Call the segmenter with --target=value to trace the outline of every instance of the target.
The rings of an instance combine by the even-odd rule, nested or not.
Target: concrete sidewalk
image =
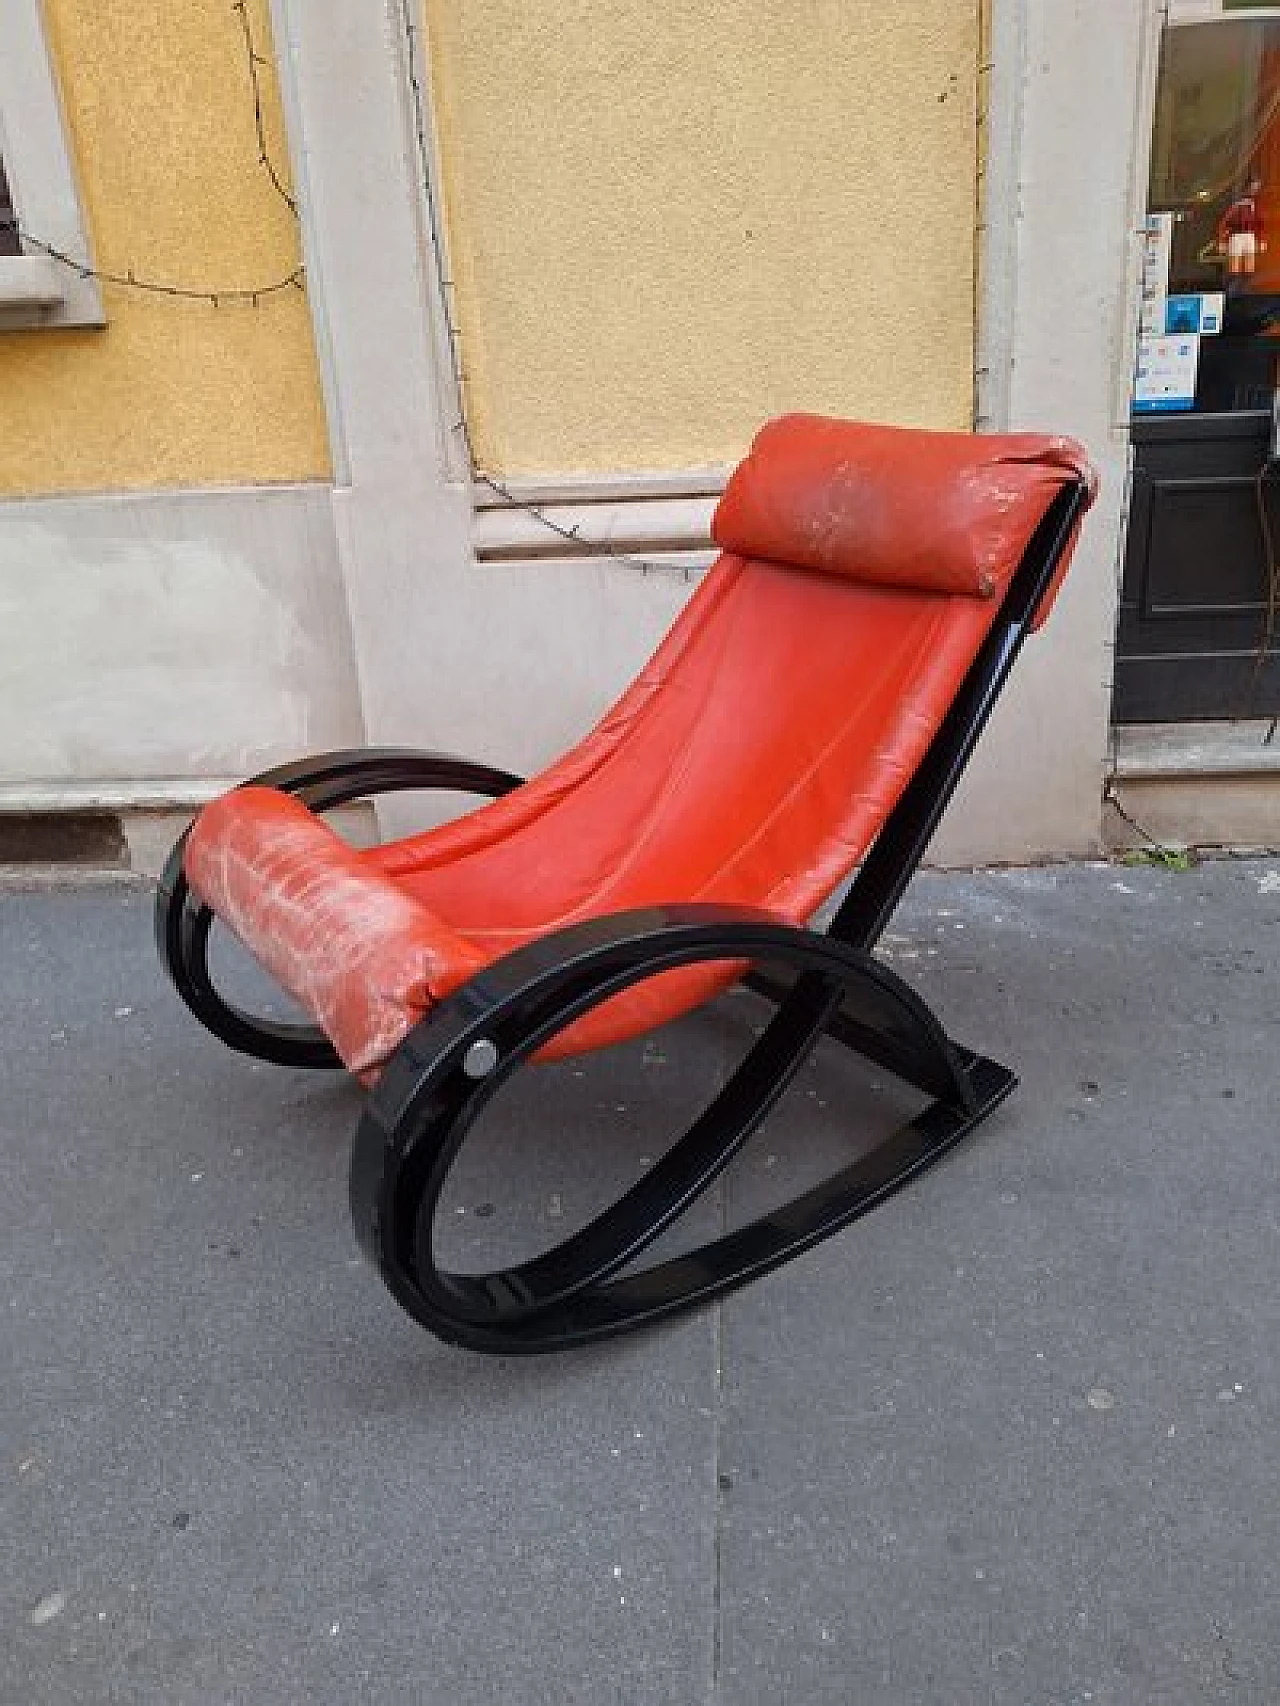
[[[357,1255],[347,1219],[344,1167],[360,1096],[348,1082],[257,1067],[206,1037],[162,980],[149,939],[150,896],[138,887],[0,893],[0,1267],[4,1331],[0,1426],[0,1703],[12,1706],[350,1706],[356,1703],[894,1706],[1148,1706],[1280,1700],[1280,860],[1236,860],[1184,872],[1095,866],[918,879],[885,949],[959,1035],[1019,1069],[1023,1088],[979,1133],[897,1199],[788,1269],[674,1327],[561,1358],[495,1362],[447,1349],[412,1327]],[[751,1026],[734,997],[624,1059],[564,1065],[476,1149],[448,1212],[495,1247],[552,1234],[651,1160],[677,1108],[711,1089]],[[733,1216],[841,1142],[849,1065],[824,1056],[796,1085],[704,1214]]]

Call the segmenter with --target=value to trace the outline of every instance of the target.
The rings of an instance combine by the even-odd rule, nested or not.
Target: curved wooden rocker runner
[[[590,736],[534,780],[438,754],[391,750],[331,754],[271,771],[209,805],[173,850],[157,900],[159,952],[185,1003],[231,1048],[294,1067],[349,1067],[370,1087],[350,1163],[356,1236],[403,1308],[441,1338],[490,1352],[544,1351],[614,1334],[718,1295],[785,1261],[873,1207],[972,1130],[1016,1085],[1011,1071],[953,1042],[921,999],[871,953],[927,845],[1027,633],[1045,620],[1095,486],[1082,450],[1062,437],[936,434],[792,415],[765,426],[727,487],[712,528],[722,553],[645,669]],[[486,1276],[442,1272],[433,1249],[436,1208],[448,1174],[479,1113],[514,1072],[644,1033],[744,979],[776,1004],[775,1014],[726,1084],[663,1158],[606,1211],[537,1259]],[[931,1096],[926,1110],[859,1161],[761,1219],[675,1259],[637,1267],[633,1260],[702,1193],[746,1143],[825,1033]],[[350,849],[317,814],[351,800],[420,787],[471,792],[490,801],[451,824],[365,852]],[[237,1009],[213,985],[207,947],[216,914],[316,1019],[316,1027],[276,1023]],[[824,934],[805,923],[857,866],[857,875]]]

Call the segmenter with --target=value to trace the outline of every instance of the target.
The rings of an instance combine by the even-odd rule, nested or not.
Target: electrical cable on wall
[[[211,288],[149,278],[130,267],[122,271],[97,267],[79,260],[25,227],[16,216],[0,220],[0,231],[15,233],[24,250],[34,251],[72,269],[80,278],[138,292],[187,301],[206,303],[216,308],[236,303],[257,307],[262,300],[293,289],[304,290],[305,268],[301,260],[285,274],[257,285]],[[259,70],[271,62],[258,52],[246,0],[234,0],[230,10],[239,17],[245,49],[258,150],[258,164],[295,219],[299,216],[296,202],[274,161],[267,144],[264,106]]]
[[[45,242],[16,221],[0,222],[0,230],[15,231],[25,249],[36,251],[70,268],[81,278],[155,295],[207,303],[215,308],[234,303],[242,303],[257,307],[261,300],[292,288],[304,289],[305,270],[301,262],[283,277],[256,286],[237,286],[218,289],[194,288],[138,276],[131,270],[121,273],[101,269],[77,260],[54,245]]]
[[[435,189],[424,92],[418,70],[417,43],[420,33],[412,13],[413,0],[401,0],[400,8],[422,186],[458,410],[454,430],[460,434],[469,477],[500,501],[496,506],[528,514],[552,535],[582,551],[647,572],[671,566],[611,548],[606,542],[586,539],[578,526],[561,524],[538,503],[519,497],[500,477],[484,468],[477,456],[465,405],[466,378],[460,360],[460,334],[453,307],[453,284],[444,265],[444,232]],[[259,284],[210,287],[148,277],[131,266],[123,270],[99,267],[80,260],[25,226],[16,216],[0,220],[0,231],[15,233],[24,250],[42,254],[74,271],[79,277],[130,291],[220,307],[236,304],[258,307],[262,301],[294,289],[305,290],[305,265],[300,261],[284,274]],[[244,46],[259,166],[296,221],[300,218],[297,200],[269,150],[260,70],[272,62],[258,51],[247,0],[233,0],[230,10],[238,19]]]
[[[239,14],[245,46],[253,105],[256,136],[259,149],[259,164],[265,171],[273,187],[289,209],[294,218],[298,220],[298,208],[296,198],[286,186],[271,156],[266,137],[264,106],[258,68],[269,66],[271,62],[257,52],[246,0],[234,0],[232,10]]]
[[[461,360],[461,336],[454,312],[454,284],[445,265],[445,235],[435,183],[432,146],[429,136],[425,95],[419,70],[419,43],[422,33],[412,14],[417,0],[399,0],[422,192],[427,216],[428,232],[447,339],[451,374],[458,403],[458,417],[453,427],[460,437],[470,478],[500,499],[500,507],[528,514],[550,533],[588,553],[646,572],[670,566],[613,549],[606,542],[585,540],[577,526],[563,526],[540,505],[517,495],[496,475],[484,469],[476,452],[465,401],[466,379]]]

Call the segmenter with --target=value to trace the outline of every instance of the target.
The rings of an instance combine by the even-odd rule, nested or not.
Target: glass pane
[[[1280,22],[1235,21],[1174,29],[1166,34],[1158,89],[1150,187],[1150,209],[1175,212],[1170,290],[1222,289],[1226,277],[1239,281],[1236,288],[1258,290],[1273,285],[1280,270],[1280,247],[1266,238],[1280,233]]]
[[[1272,339],[1280,330],[1280,19],[1244,18],[1172,28],[1165,31],[1156,98],[1148,203],[1149,215],[1167,215],[1161,226],[1148,222],[1148,272],[1144,280],[1144,333],[1164,338],[1159,359],[1177,364],[1173,338],[1192,338],[1196,347],[1182,346],[1183,379],[1169,381],[1170,400],[1139,401],[1137,407],[1191,407],[1210,411],[1269,407],[1280,345]]]

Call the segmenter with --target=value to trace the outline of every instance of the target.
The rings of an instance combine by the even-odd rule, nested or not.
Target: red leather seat
[[[765,427],[726,488],[712,528],[722,553],[647,666],[589,736],[531,782],[453,823],[364,853],[352,850],[296,799],[263,787],[242,787],[205,808],[190,834],[184,864],[190,885],[315,1017],[352,1071],[372,1078],[405,1033],[431,1006],[500,954],[555,927],[626,908],[693,899],[754,905],[794,924],[805,921],[860,860],[928,747],[990,625],[1031,536],[1064,482],[1093,479],[1081,447],[1060,437],[941,434],[790,415]],[[596,1008],[555,1038],[555,1054],[598,1047],[651,1028],[717,992],[739,969],[699,967],[658,977]]]

